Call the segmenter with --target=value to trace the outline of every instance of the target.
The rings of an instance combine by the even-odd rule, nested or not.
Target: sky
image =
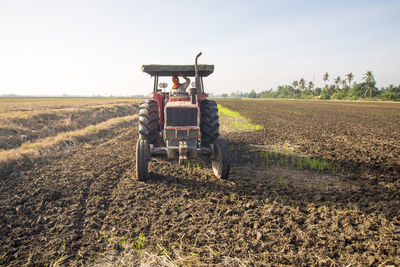
[[[140,1],[110,0],[63,1],[53,0],[0,0],[0,94],[41,95],[85,95],[124,96],[151,93],[153,84],[151,77],[141,71],[142,64],[193,64],[195,55],[200,51],[204,54],[198,59],[200,64],[215,64],[215,72],[204,80],[206,92],[216,94],[254,90],[258,92],[293,82],[302,78],[323,87],[322,75],[328,71],[332,84],[334,78],[353,72],[356,82],[361,82],[364,75],[369,70],[374,73],[378,87],[400,83],[400,1],[350,1],[325,1],[303,0],[294,1],[242,0],[205,0],[201,1],[165,0]]]

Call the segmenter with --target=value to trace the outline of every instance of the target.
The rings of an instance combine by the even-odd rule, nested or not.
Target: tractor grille
[[[167,108],[167,116],[166,118],[167,126],[197,126],[197,108],[177,108],[173,107],[175,108]]]

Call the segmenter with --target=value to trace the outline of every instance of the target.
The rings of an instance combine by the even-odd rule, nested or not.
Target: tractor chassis
[[[206,155],[208,156],[214,154],[214,148],[213,144],[210,144],[210,147],[203,147],[199,148],[199,147],[193,145],[193,141],[177,141],[179,142],[178,146],[160,147],[156,147],[152,144],[150,144],[150,156],[155,156],[153,157],[162,156],[160,157],[166,156],[169,158],[174,158],[179,157],[179,165],[185,165],[189,159],[196,159],[199,153],[201,155]]]

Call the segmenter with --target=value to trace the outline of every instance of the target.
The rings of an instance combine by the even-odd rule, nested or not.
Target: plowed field
[[[0,170],[0,266],[45,265],[79,266],[84,265],[112,265],[135,266],[142,264],[173,266],[180,265],[218,266],[321,265],[400,265],[400,187],[399,183],[400,149],[400,105],[395,103],[359,103],[349,102],[220,100],[221,105],[237,111],[265,128],[261,130],[238,129],[232,125],[222,125],[222,136],[229,141],[232,154],[232,171],[228,180],[215,179],[210,168],[182,167],[163,159],[152,159],[150,163],[150,180],[141,183],[135,179],[135,147],[138,136],[137,121],[127,121],[50,150],[38,157],[25,159],[21,162]],[[319,171],[286,162],[299,162],[308,158],[319,159],[339,167],[334,171],[328,169]],[[274,156],[266,160],[264,152],[272,152]],[[201,165],[210,165],[206,160]]]

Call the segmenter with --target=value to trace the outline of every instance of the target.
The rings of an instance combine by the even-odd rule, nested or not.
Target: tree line
[[[367,71],[363,77],[363,81],[360,83],[354,82],[354,76],[352,72],[348,73],[344,77],[338,76],[335,78],[331,78],[327,71],[322,77],[322,79],[325,83],[325,87],[315,87],[313,81],[307,81],[303,78],[294,81],[288,85],[279,85],[276,90],[271,89],[256,93],[253,88],[249,93],[238,92],[230,94],[230,97],[270,98],[284,98],[307,99],[314,98],[328,100],[328,99],[349,100],[365,99],[376,100],[389,100],[400,101],[400,85],[396,86],[392,85],[385,87],[377,88],[375,79],[373,74],[371,71]],[[222,94],[223,97],[228,97],[228,94]]]

